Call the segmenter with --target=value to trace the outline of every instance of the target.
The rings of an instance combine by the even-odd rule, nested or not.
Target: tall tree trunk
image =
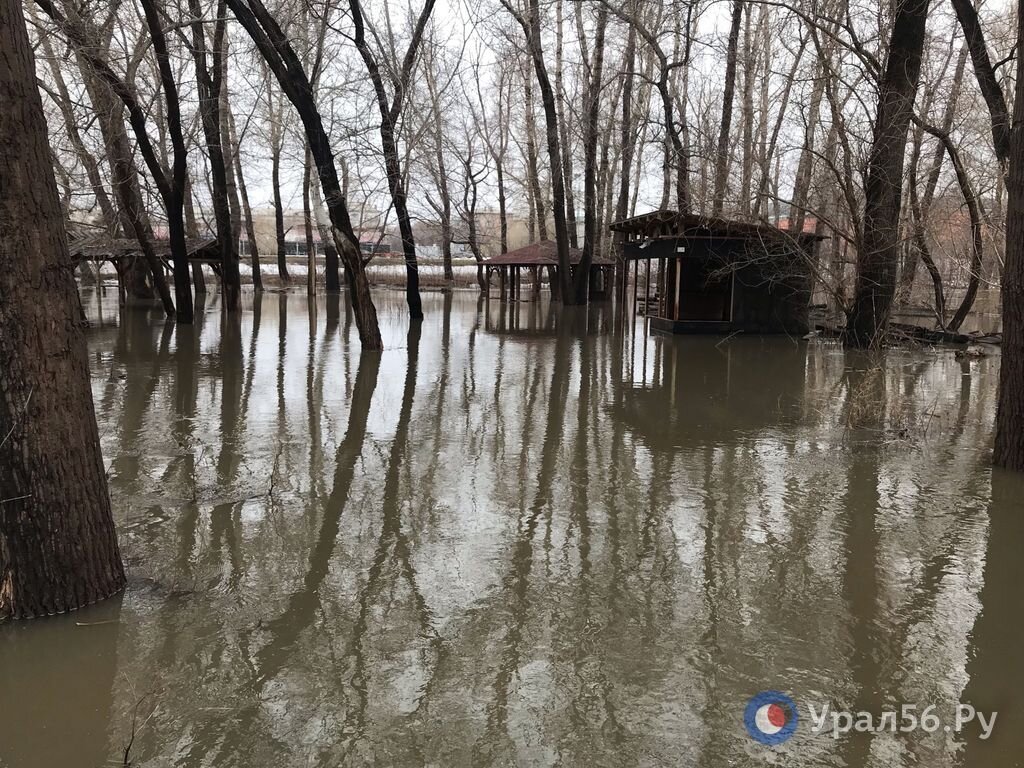
[[[599,114],[601,95],[605,34],[608,18],[607,6],[601,5],[598,12],[593,59],[586,87],[586,109],[584,131],[585,200],[584,245],[582,256],[573,276],[574,304],[587,304],[591,267],[598,238],[597,226],[598,214],[596,153],[599,134]]]
[[[426,80],[431,102],[431,112],[433,120],[433,148],[437,174],[436,183],[440,200],[439,208],[442,246],[443,278],[448,289],[454,284],[454,276],[452,266],[452,209],[444,146],[444,125],[441,112],[440,98],[433,69],[433,59],[426,69]]]
[[[574,248],[578,247],[577,224],[573,185],[573,168],[569,126],[564,107],[566,100],[563,84],[563,5],[561,0],[556,0],[556,22],[557,32],[556,55],[555,90],[558,120],[563,154],[563,170],[566,206],[567,227],[570,246]],[[585,40],[582,23],[579,23],[579,36],[581,47],[585,47]],[[582,4],[576,4],[576,18],[581,20]]]
[[[254,291],[258,293],[263,291],[263,286],[259,252],[252,213],[241,161],[241,155],[240,138],[237,133],[234,117],[229,105],[227,113],[231,148],[237,182],[242,208],[250,259]]]
[[[20,0],[0,0],[0,143],[0,175],[4,185],[0,200],[0,503],[0,617],[26,618],[70,611],[108,597],[123,588],[125,577],[113,522],[90,386],[87,349],[80,319],[81,312],[52,167],[42,103],[36,87],[35,65]]]
[[[904,162],[908,130],[919,80],[929,0],[900,0],[894,21],[886,67],[880,85],[879,103],[872,148],[868,159],[862,236],[857,255],[858,271],[852,310],[847,323],[847,343],[853,346],[873,346],[879,343],[888,318],[895,291],[899,256],[899,230]]]
[[[814,165],[814,149],[816,129],[818,125],[821,102],[824,96],[825,86],[824,78],[828,76],[819,65],[808,109],[803,143],[794,180],[790,210],[790,228],[795,231],[802,231],[806,215],[806,211]]]
[[[308,147],[305,154],[303,184],[303,217],[307,262],[307,295],[311,297],[316,296],[316,247],[313,232],[315,226],[310,203],[310,193],[312,170],[311,156]]]
[[[546,205],[540,183],[540,177],[537,151],[536,146],[536,122],[535,118],[532,79],[531,73],[527,70],[523,73],[525,122],[526,126],[526,152],[528,193],[532,202],[535,215],[537,239],[544,241],[548,238]],[[531,227],[530,240],[536,239]]]
[[[739,201],[739,212],[744,216],[750,216],[753,176],[753,163],[755,154],[754,135],[754,124],[755,118],[753,98],[757,69],[757,60],[755,48],[755,38],[752,22],[752,8],[748,5],[746,9],[743,36],[743,81],[741,105],[742,135],[742,153]],[[765,21],[768,6],[762,5],[759,13],[758,36]],[[762,109],[760,115],[760,123],[764,126],[768,113],[766,109]],[[764,53],[770,59],[771,49],[767,48]]]
[[[223,0],[217,3],[217,16],[214,26],[213,44],[210,53],[211,60],[208,65],[206,37],[200,0],[189,0],[189,11],[191,16],[192,50],[197,75],[199,112],[206,141],[209,160],[216,234],[221,255],[221,282],[225,309],[230,312],[238,310],[240,287],[238,257],[229,199],[227,162],[225,156],[221,123],[221,108],[224,68],[224,41],[226,18]]]
[[[190,270],[183,216],[184,188],[187,171],[187,154],[182,131],[178,93],[160,14],[155,0],[140,0],[152,42],[167,111],[166,122],[171,141],[173,156],[171,175],[159,184],[167,215],[171,256],[174,269],[175,300],[177,309],[176,320],[177,324],[191,324],[193,320],[193,308]]]
[[[728,179],[729,159],[729,143],[731,136],[732,111],[735,88],[738,51],[738,43],[744,8],[742,0],[733,0],[732,18],[727,47],[727,58],[724,79],[722,112],[716,154],[712,211],[714,216],[720,216],[723,211]]]
[[[635,25],[630,24],[628,28],[626,47],[623,60],[624,74],[620,131],[621,163],[618,197],[615,216],[621,222],[629,216],[630,187],[633,160],[637,138],[632,114],[633,88],[635,78],[637,33]],[[616,292],[621,297],[625,296],[627,262],[624,255],[625,233],[615,232]],[[637,2],[633,0],[629,6],[631,14],[635,12]]]
[[[468,232],[467,241],[477,265],[477,280],[479,288],[482,292],[487,290],[487,280],[484,268],[482,255],[479,245],[476,222],[476,209],[478,197],[478,178],[472,173],[471,164],[471,159],[467,157],[465,161],[465,184],[463,194],[463,204]]]
[[[286,284],[290,282],[290,277],[287,266],[287,255],[284,222],[284,212],[280,181],[280,169],[282,149],[280,144],[283,140],[274,137],[273,119],[272,122],[271,156],[272,166],[271,180],[275,215],[275,232],[277,248],[277,258],[279,279]]]
[[[243,215],[236,172],[236,150],[231,137],[232,115],[230,105],[228,75],[228,61],[229,49],[228,36],[222,33],[219,47],[218,61],[221,80],[219,90],[219,112],[218,119],[222,152],[225,168],[225,182],[230,214],[230,221],[232,276],[237,292],[241,291],[240,260],[241,262],[240,245]],[[226,14],[226,8],[222,0],[218,2],[218,19]]]
[[[1006,240],[1007,246],[1001,286],[1003,334],[994,458],[996,465],[1024,472],[1024,56],[1017,55],[1016,89],[1009,143],[1009,168]],[[1024,0],[1018,4],[1018,41],[1024,41]]]

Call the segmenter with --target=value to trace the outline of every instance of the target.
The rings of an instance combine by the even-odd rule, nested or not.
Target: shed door
[[[733,280],[733,270],[703,259],[683,257],[677,260],[677,283],[678,289],[677,320],[727,322],[731,320],[732,312]]]

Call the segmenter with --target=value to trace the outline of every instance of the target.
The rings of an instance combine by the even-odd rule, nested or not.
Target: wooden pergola
[[[557,247],[555,241],[543,240],[506,253],[483,260],[486,272],[487,297],[490,298],[491,274],[497,274],[501,301],[521,301],[522,276],[524,269],[532,275],[533,295],[540,294],[542,271],[546,269],[552,298],[557,300],[558,294],[556,289],[558,264]],[[614,261],[594,256],[591,267],[589,296],[594,299],[609,298]],[[581,249],[570,248],[570,261],[573,267],[578,266],[582,258]]]

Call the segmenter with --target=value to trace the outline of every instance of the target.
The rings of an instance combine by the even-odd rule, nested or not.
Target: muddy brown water
[[[1024,764],[1024,559],[1024,481],[988,468],[999,358],[957,360],[949,351],[890,351],[880,360],[849,354],[830,343],[773,338],[652,338],[631,321],[622,327],[607,307],[560,313],[545,302],[482,306],[473,293],[425,294],[426,321],[410,333],[400,292],[377,293],[386,351],[362,356],[345,302],[288,293],[249,297],[238,320],[225,320],[213,295],[193,328],[176,328],[147,310],[118,311],[115,295],[85,295],[97,416],[130,583],[123,596],[67,616],[0,626],[0,766],[704,766],[1011,766]],[[988,740],[973,723],[961,732],[816,733],[810,710],[827,704],[841,711],[880,713],[927,707],[947,725],[962,702],[998,716]],[[744,710],[751,696],[769,688],[791,695],[800,719],[793,737],[779,746],[760,745],[744,729]]]

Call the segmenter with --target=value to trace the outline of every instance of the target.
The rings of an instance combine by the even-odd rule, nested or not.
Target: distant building
[[[389,253],[395,250],[395,238],[385,230],[383,213],[374,208],[365,206],[350,210],[355,233],[359,239],[362,250],[367,253]],[[285,249],[287,255],[307,256],[307,242],[304,215],[301,210],[285,209],[283,218]],[[257,246],[261,255],[275,255],[277,251],[275,212],[273,206],[253,210],[253,224],[256,235]],[[323,253],[319,228],[313,224],[312,239],[317,254]],[[244,229],[240,239],[240,253],[249,254],[248,239]]]

